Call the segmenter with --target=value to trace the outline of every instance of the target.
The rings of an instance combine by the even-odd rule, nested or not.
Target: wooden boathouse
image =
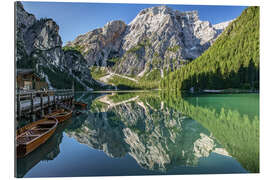
[[[61,107],[72,108],[74,99],[74,82],[71,89],[52,90],[48,90],[48,85],[45,80],[35,73],[34,69],[17,69],[16,74],[16,120],[18,121],[22,119],[26,119],[29,120],[34,121],[38,118],[42,118],[53,110],[55,110]]]
[[[44,79],[42,79],[38,74],[37,75],[33,69],[17,69],[16,80],[17,85],[17,89],[24,90],[35,90],[48,89],[48,85]]]

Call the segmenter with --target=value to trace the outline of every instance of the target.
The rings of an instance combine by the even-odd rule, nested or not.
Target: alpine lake
[[[182,96],[176,93],[163,93],[159,91],[138,92],[132,91],[130,92],[113,92],[109,93],[83,92],[75,94],[75,99],[88,104],[87,110],[76,110],[81,112],[58,126],[56,131],[49,140],[24,158],[16,160],[16,177],[65,177],[88,176],[114,176],[137,175],[158,175],[201,174],[240,173],[259,173],[259,93],[237,94],[207,94]]]

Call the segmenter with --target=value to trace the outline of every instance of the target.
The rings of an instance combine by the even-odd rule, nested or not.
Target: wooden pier
[[[55,90],[39,91],[17,92],[16,96],[17,116],[17,120],[19,120],[23,117],[31,117],[33,121],[34,121],[37,115],[41,117],[41,118],[48,113],[50,113],[52,109],[57,109],[61,106],[70,106],[70,108],[73,104],[74,96],[74,90],[72,89],[67,89],[63,90]]]

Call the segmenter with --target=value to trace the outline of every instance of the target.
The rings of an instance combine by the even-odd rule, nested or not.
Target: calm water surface
[[[55,177],[78,176],[137,175],[186,174],[233,173],[259,173],[259,94],[251,94],[204,95],[184,98],[174,95],[168,95],[157,92],[141,93],[127,93],[100,94],[80,93],[76,94],[76,99],[88,103],[88,108],[81,111],[80,115],[76,116],[60,125],[53,136],[44,144],[24,158],[17,160],[17,177]]]

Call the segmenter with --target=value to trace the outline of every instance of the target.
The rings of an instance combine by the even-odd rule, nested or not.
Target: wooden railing
[[[55,90],[35,91],[26,91],[28,92],[22,91],[17,91],[16,97],[17,105],[17,114],[19,118],[22,114],[22,112],[33,113],[39,110],[43,110],[45,107],[49,107],[50,106],[55,105],[60,102],[70,99],[74,98],[74,93],[73,89],[64,89],[62,90]]]

